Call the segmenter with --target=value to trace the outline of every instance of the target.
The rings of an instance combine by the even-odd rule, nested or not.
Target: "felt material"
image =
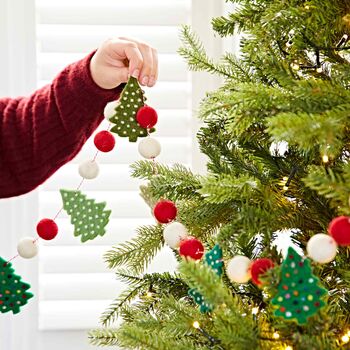
[[[63,201],[63,206],[71,218],[71,222],[74,226],[74,236],[81,236],[81,241],[84,242],[95,239],[98,235],[103,236],[106,232],[105,227],[109,221],[109,217],[111,213],[111,210],[104,210],[107,202],[95,203],[95,199],[87,199],[86,196],[79,191],[73,190],[65,190],[61,189],[60,191]]]
[[[253,283],[259,286],[261,286],[263,282],[259,279],[260,275],[261,275],[265,274],[267,270],[268,270],[274,266],[274,264],[272,260],[267,258],[259,258],[261,259],[257,259],[251,263],[251,268],[250,266],[251,271],[251,275]]]
[[[5,260],[0,257],[0,312],[5,313],[11,311],[15,314],[21,312],[20,307],[24,306],[33,295],[33,294],[26,291],[30,288],[30,285],[22,281],[21,280],[21,276],[16,275],[13,268],[11,263],[7,263]]]
[[[158,222],[163,223],[168,223],[175,219],[177,214],[177,209],[175,205],[176,204],[171,201],[167,200],[159,200],[161,201],[157,202],[155,206],[153,211],[154,215]]]
[[[349,246],[350,244],[350,217],[346,216],[340,216],[338,217],[333,219],[330,223],[328,229],[329,234],[331,235],[338,245],[343,246]]]
[[[278,292],[271,302],[277,307],[274,314],[288,320],[293,320],[299,324],[303,324],[307,323],[308,318],[317,313],[321,307],[325,306],[325,301],[321,298],[327,294],[327,290],[323,288],[319,280],[312,272],[309,259],[304,259],[291,247],[289,247],[286,259],[283,262],[281,268],[281,278],[278,287]]]
[[[180,255],[186,258],[190,258],[194,260],[200,260],[202,257],[204,253],[204,247],[201,241],[193,237],[189,237],[188,239],[184,240],[180,243],[179,251]]]
[[[217,243],[210,251],[205,254],[205,264],[212,268],[215,273],[219,276],[221,276],[223,272],[223,268],[224,264],[222,260],[223,255],[222,254],[222,250]],[[205,301],[202,295],[194,288],[191,288],[188,293],[199,306],[201,313],[211,312],[213,310],[213,306]]]
[[[51,240],[55,238],[58,232],[58,227],[54,220],[47,218],[43,218],[37,225],[36,229],[39,237],[45,240]]]
[[[128,137],[130,142],[136,142],[138,137],[143,137],[147,136],[147,130],[139,125],[136,119],[136,115],[139,109],[144,106],[145,96],[144,98],[143,92],[136,78],[130,77],[128,82],[122,92],[119,103],[115,109],[115,115],[109,119],[113,124],[117,124],[110,130],[122,137]],[[156,130],[152,128],[148,130],[150,134]]]
[[[101,131],[95,135],[94,139],[94,143],[97,149],[102,152],[109,152],[113,150],[115,145],[115,138],[109,131],[105,130]]]
[[[149,106],[142,106],[138,111],[136,117],[136,119],[139,125],[143,128],[151,128],[156,125],[156,124],[158,120],[158,116],[156,110]]]

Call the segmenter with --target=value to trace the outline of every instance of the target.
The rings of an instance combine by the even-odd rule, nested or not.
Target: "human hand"
[[[92,77],[96,84],[102,88],[107,89],[112,89],[128,81],[129,75],[138,79],[141,85],[151,87],[155,85],[158,77],[158,55],[156,50],[147,44],[137,40],[123,37],[116,39],[110,39],[106,41],[101,45],[92,58],[90,64],[90,69]]]

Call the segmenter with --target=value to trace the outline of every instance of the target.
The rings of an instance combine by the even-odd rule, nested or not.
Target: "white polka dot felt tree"
[[[117,134],[121,137],[128,137],[130,142],[136,142],[138,137],[146,137],[150,133],[156,130],[153,128],[147,129],[140,126],[136,119],[136,116],[139,109],[145,105],[145,100],[144,94],[136,78],[131,77],[123,90],[119,101],[114,109],[116,114],[109,118],[110,123],[117,124],[112,127],[111,131]]]
[[[109,217],[112,211],[108,210],[105,210],[106,202],[96,203],[94,199],[87,199],[86,196],[77,190],[64,190],[60,190],[63,201],[63,207],[71,217],[71,223],[75,226],[74,236],[81,236],[81,241],[84,242],[96,238],[98,235],[103,236],[106,232],[105,227],[109,221]]]

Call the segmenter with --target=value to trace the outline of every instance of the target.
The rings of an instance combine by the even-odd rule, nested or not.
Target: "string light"
[[[297,63],[292,63],[291,66],[292,69],[295,70],[299,70],[300,69],[300,65]]]
[[[350,338],[350,330],[348,330],[347,334]]]
[[[192,324],[195,329],[199,329],[200,327],[200,325],[198,321],[194,321],[193,324]]]
[[[286,177],[283,177],[283,181],[287,182],[288,181],[288,177],[284,176]]]
[[[278,332],[274,332],[273,334],[273,338],[277,340],[278,338],[279,340],[280,336]]]
[[[309,5],[305,5],[304,7],[307,11],[308,9],[309,11],[310,7]],[[288,350],[290,350],[289,348]]]
[[[284,349],[287,350],[293,350],[292,346],[288,346]]]
[[[149,291],[146,293],[146,295],[149,299],[150,298],[153,296],[153,293]]]
[[[322,73],[323,71],[322,67],[318,67],[317,69],[316,67],[316,72],[318,73]]]
[[[257,315],[259,311],[259,308],[258,307],[254,307],[253,309],[252,307],[252,313],[253,315]]]
[[[325,163],[328,163],[329,162],[329,158],[328,155],[324,154],[322,157],[322,161]]]
[[[288,186],[284,185],[283,188],[283,190],[287,191],[289,188]]]
[[[341,339],[343,343],[348,343],[350,340],[349,336],[346,334],[344,335],[343,335]]]

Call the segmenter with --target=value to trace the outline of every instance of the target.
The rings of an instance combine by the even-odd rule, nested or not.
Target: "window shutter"
[[[50,82],[58,72],[68,64],[83,57],[97,47],[106,38],[123,36],[140,38],[158,49],[160,70],[159,83],[152,89],[145,88],[149,104],[158,110],[159,116],[157,131],[154,135],[162,144],[162,152],[157,161],[169,164],[177,162],[190,166],[192,161],[192,124],[191,101],[192,97],[191,78],[184,60],[176,54],[179,44],[179,24],[191,23],[191,0],[130,0],[126,1],[112,0],[37,0],[38,80],[39,87]],[[107,269],[102,255],[113,245],[131,238],[139,225],[154,223],[150,210],[139,195],[139,181],[130,177],[129,165],[142,157],[137,153],[137,145],[116,136],[116,147],[112,152],[105,154],[100,153],[97,159],[100,165],[100,174],[97,179],[83,182],[82,191],[88,196],[107,203],[107,208],[112,210],[111,219],[105,236],[84,244],[73,236],[73,228],[66,213],[62,212],[56,220],[60,230],[56,239],[50,242],[42,242],[39,265],[39,329],[44,330],[66,330],[88,329],[96,326],[100,315],[123,287],[116,279],[114,273]],[[53,217],[62,206],[59,188],[75,189],[81,180],[77,170],[80,162],[93,157],[96,151],[91,138],[76,158],[63,167],[39,189],[39,207],[40,217]],[[174,264],[171,252],[164,248],[151,267],[152,271],[168,271]],[[97,131],[106,129],[108,124],[104,121]]]

